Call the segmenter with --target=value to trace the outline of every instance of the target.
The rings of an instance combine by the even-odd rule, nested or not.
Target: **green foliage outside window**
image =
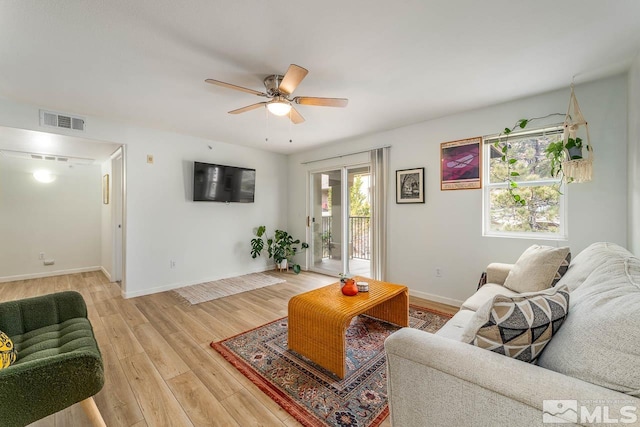
[[[489,230],[493,232],[527,232],[556,234],[560,232],[560,203],[562,195],[559,190],[560,182],[553,176],[552,161],[547,155],[547,149],[562,138],[562,134],[558,131],[549,134],[513,135],[507,142],[508,162],[504,159],[505,153],[493,143],[489,147],[490,154],[487,189],[489,193]]]
[[[366,193],[361,192],[363,183],[362,176],[360,175],[355,175],[353,183],[350,189],[350,216],[354,217],[369,217],[371,212],[371,208]]]

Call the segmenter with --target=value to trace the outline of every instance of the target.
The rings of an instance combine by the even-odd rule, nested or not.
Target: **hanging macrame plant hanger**
[[[583,145],[585,156],[579,157],[565,149],[568,160],[562,162],[563,173],[565,182],[570,183],[579,183],[591,181],[593,172],[593,149],[590,140],[588,124],[581,111],[576,97],[574,91],[574,87],[572,82],[571,88],[571,92],[568,110],[564,122],[563,141],[565,148],[570,138],[576,140],[579,128],[584,125],[586,136],[586,144]]]

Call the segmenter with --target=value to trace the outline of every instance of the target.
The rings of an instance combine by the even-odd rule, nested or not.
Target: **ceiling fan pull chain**
[[[269,114],[268,110],[265,105],[264,111],[265,109],[266,123],[266,133],[265,142],[268,142],[269,138],[268,139],[269,131]]]
[[[292,135],[291,137],[292,129],[292,120],[291,118],[292,114],[292,110],[290,110],[288,116],[289,114],[289,125],[288,123],[289,129],[289,143],[292,143]]]

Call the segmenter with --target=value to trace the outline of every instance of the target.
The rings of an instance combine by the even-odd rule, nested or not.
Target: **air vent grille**
[[[84,165],[90,165],[95,163],[95,159],[74,157],[64,156],[60,156],[48,154],[33,153],[27,152],[8,150],[0,150],[0,153],[2,156],[15,158],[26,159],[42,160],[49,161],[62,162],[67,164]]]
[[[71,120],[71,128],[75,130],[84,131],[84,121],[83,119],[75,118],[72,117]]]
[[[71,117],[68,116],[58,115],[58,127],[60,127],[70,129],[71,127]]]
[[[82,118],[54,112],[42,110],[40,110],[40,122],[41,126],[55,127],[58,128],[70,129],[78,131],[85,131],[85,120]]]
[[[41,124],[44,125],[49,126],[53,126],[57,127],[58,123],[58,117],[56,114],[45,112],[41,112],[41,117],[43,117],[42,122]]]

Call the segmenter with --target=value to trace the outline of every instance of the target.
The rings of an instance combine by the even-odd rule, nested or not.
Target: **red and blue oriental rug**
[[[400,327],[366,316],[357,316],[351,323],[346,333],[347,345],[347,374],[342,380],[305,358],[287,349],[287,318],[283,318],[219,342],[212,342],[211,346],[272,399],[305,426],[376,427],[388,416],[386,388],[386,360],[383,341]],[[410,327],[432,332],[439,330],[451,316],[410,305]]]

